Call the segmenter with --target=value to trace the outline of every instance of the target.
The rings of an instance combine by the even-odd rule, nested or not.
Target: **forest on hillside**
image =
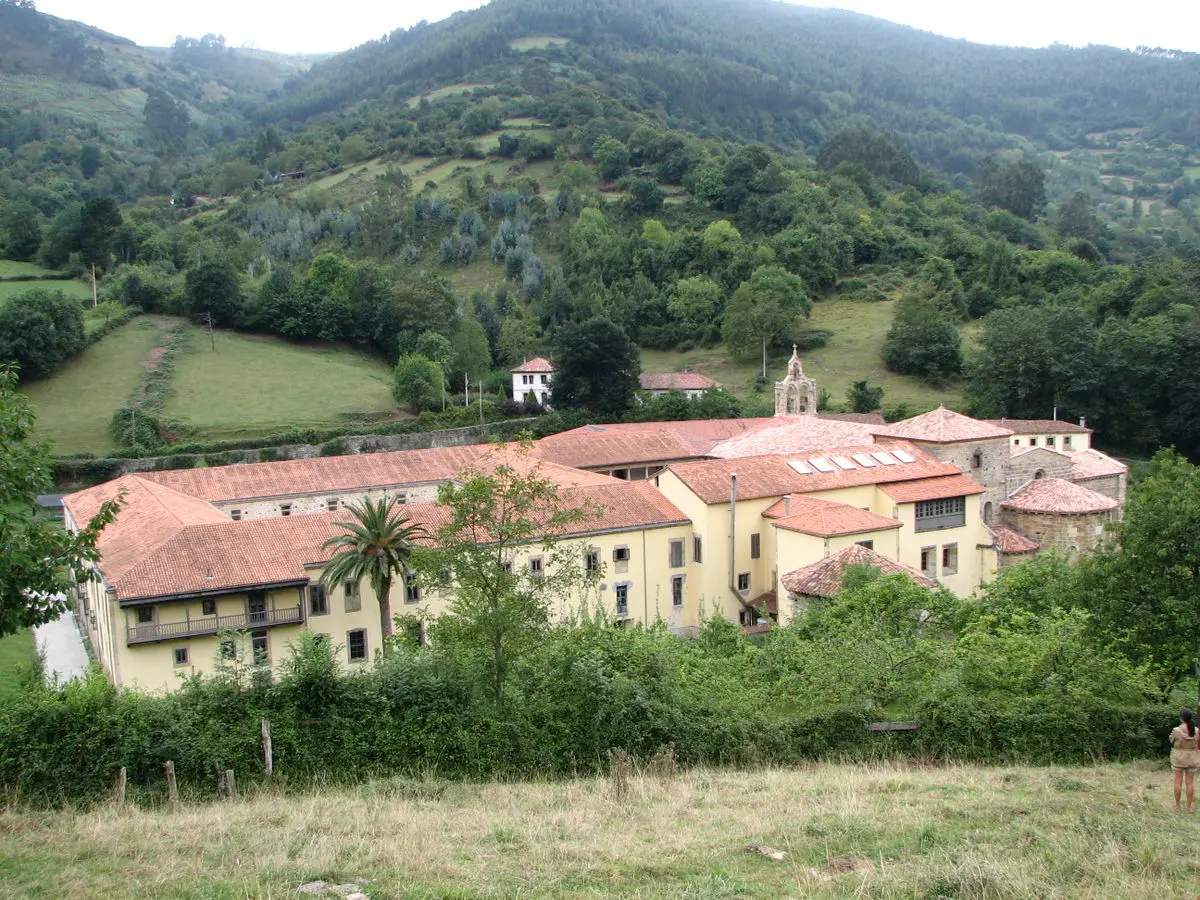
[[[1193,454],[1200,446],[1195,385],[1200,387],[1196,183],[1187,173],[1196,160],[1196,57],[1103,49],[1033,51],[978,47],[847,14],[763,4],[735,17],[725,3],[498,0],[478,11],[401,32],[316,65],[283,87],[227,106],[228,119],[216,130],[169,84],[145,94],[145,133],[124,149],[67,117],[0,109],[0,241],[5,256],[71,274],[96,269],[111,302],[227,327],[368,347],[396,367],[396,398],[415,409],[430,406],[441,389],[481,383],[494,395],[508,382],[507,368],[538,351],[566,364],[591,334],[627,376],[616,394],[585,390],[556,398],[556,405],[611,419],[632,409],[638,349],[722,348],[739,360],[763,360],[794,343],[811,351],[830,338],[805,318],[822,301],[896,304],[878,364],[932,384],[963,384],[968,410],[986,416],[1086,416],[1107,446],[1140,453],[1170,442]],[[10,359],[48,326],[42,300],[0,306]],[[752,393],[705,408],[637,411],[688,415],[762,412],[766,395]],[[177,41],[179,71],[227,52],[215,40]],[[828,397],[826,404],[877,405],[867,370],[857,397]],[[144,451],[169,428],[124,437]]]

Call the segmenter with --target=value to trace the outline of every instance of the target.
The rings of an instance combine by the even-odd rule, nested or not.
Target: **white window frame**
[[[685,598],[685,575],[675,575],[671,577],[672,605],[673,609],[679,609],[684,606]]]

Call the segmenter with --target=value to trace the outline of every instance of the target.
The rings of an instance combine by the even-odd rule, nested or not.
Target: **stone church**
[[[789,361],[786,377],[775,385],[775,416],[816,415],[818,403],[817,385],[814,379],[805,377],[796,346],[793,344],[793,353]]]

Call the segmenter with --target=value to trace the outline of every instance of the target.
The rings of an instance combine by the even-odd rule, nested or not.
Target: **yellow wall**
[[[966,497],[965,525],[959,527],[925,532],[915,532],[915,503],[897,504],[896,516],[903,524],[900,534],[900,562],[921,571],[921,548],[934,547],[935,571],[929,574],[958,596],[968,596],[976,590],[985,578],[989,578],[996,568],[995,550],[981,550],[980,545],[990,545],[993,539],[983,526],[981,518],[980,494]],[[949,545],[956,545],[958,554],[957,570],[952,574],[942,569],[942,549]]]
[[[1011,446],[1026,448],[1032,446],[1045,447],[1072,452],[1091,448],[1091,433],[1050,434],[1033,432],[1014,433],[1008,440]],[[1070,446],[1064,446],[1064,438],[1070,438]],[[1053,445],[1047,443],[1050,438],[1054,439]],[[1032,443],[1036,439],[1036,444]]]

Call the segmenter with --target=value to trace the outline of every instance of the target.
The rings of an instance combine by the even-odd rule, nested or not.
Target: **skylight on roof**
[[[853,455],[854,460],[864,467],[867,468],[877,467],[879,464],[866,453],[857,453]]]
[[[903,463],[912,463],[916,462],[916,458],[911,454],[903,450],[894,450],[896,451],[891,451],[893,455]]]
[[[879,451],[877,452],[872,452],[871,455],[885,466],[898,465],[898,460],[892,456],[888,451]]]
[[[853,462],[848,458],[841,456],[835,456],[830,459],[839,467],[844,470],[852,470],[856,468]]]
[[[823,457],[809,458],[809,461],[819,472],[830,473],[835,471],[834,467],[828,460]]]
[[[813,474],[812,469],[802,461],[798,460],[792,460],[787,463],[793,470],[800,474]]]

